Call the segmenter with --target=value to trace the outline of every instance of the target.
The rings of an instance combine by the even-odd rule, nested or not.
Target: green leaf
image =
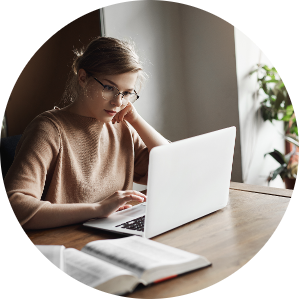
[[[285,98],[282,92],[280,91],[278,91],[276,99],[274,106],[277,110],[281,107],[281,105],[285,100]]]
[[[270,155],[280,164],[282,165],[288,163],[285,160],[284,155],[275,149],[273,150],[275,151],[268,153],[267,152],[264,156],[264,157],[269,154]]]
[[[266,83],[262,82],[262,86],[261,86],[263,90],[265,93],[266,94],[268,94],[268,88]]]
[[[284,84],[281,80],[281,84],[276,87],[279,89],[280,89],[286,86]]]
[[[289,115],[293,115],[294,112],[293,105],[288,105],[286,108],[286,114]]]
[[[270,179],[273,180],[278,176],[276,175],[279,175],[286,170],[286,165],[283,165],[281,166],[271,173],[273,174],[270,175]]]
[[[266,83],[276,83],[280,81],[274,78],[276,77],[273,78],[269,80],[263,81]]]
[[[283,121],[287,121],[288,122],[291,118],[291,116],[290,115],[286,115],[279,120]]]
[[[275,94],[272,89],[273,88],[269,88],[268,93],[269,97],[270,95],[271,97],[275,95]]]
[[[271,70],[267,65],[263,65],[262,68],[268,72]]]
[[[296,134],[298,137],[298,127],[296,126],[297,127],[293,126],[295,127],[291,127],[290,132],[292,134]]]
[[[283,180],[287,177],[289,177],[289,172],[286,167],[284,170],[283,168],[283,172],[282,170],[279,174],[282,180]]]
[[[264,104],[262,104],[260,110],[261,108],[261,114],[264,121],[269,120],[271,123],[274,118],[276,120],[278,117],[277,112],[272,108],[274,107],[268,107]]]
[[[288,124],[288,128],[290,133],[295,135],[298,136],[298,128],[296,119],[295,117],[291,119],[291,125],[289,128],[289,122]]]

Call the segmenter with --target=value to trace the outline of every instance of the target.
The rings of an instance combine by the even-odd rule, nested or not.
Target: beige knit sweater
[[[114,124],[110,123],[102,123],[94,118],[82,116],[63,110],[50,110],[36,117],[26,129],[17,147],[14,161],[5,178],[5,186],[10,202],[15,214],[21,225],[25,224],[43,205],[50,204],[75,203],[93,203],[104,199],[118,190],[131,190],[134,182],[146,185],[149,156],[148,149],[132,126],[126,121]]]

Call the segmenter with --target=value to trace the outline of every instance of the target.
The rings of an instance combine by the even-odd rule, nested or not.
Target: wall
[[[6,127],[6,120],[5,113],[4,113],[1,123],[0,138],[6,137],[7,136]]]
[[[34,55],[28,63],[19,77],[13,89],[7,105],[6,112],[8,136],[21,134],[33,118],[44,111],[51,109],[59,103],[62,94],[64,90],[66,81],[71,67],[74,56],[72,50],[86,44],[93,38],[100,35],[100,28],[99,11],[96,10],[74,21],[63,28],[49,39]]]
[[[250,39],[237,29],[235,29],[236,54],[239,100],[239,113],[241,137],[242,159],[242,166],[244,183],[258,185],[267,185],[266,179],[271,171],[276,169],[280,164],[271,157],[267,155],[264,159],[264,154],[273,151],[274,148],[284,153],[283,124],[274,120],[272,125],[269,121],[264,122],[258,110],[260,101],[265,98],[261,95],[258,97],[255,92],[258,87],[257,78],[257,74],[250,76],[249,73],[255,68],[257,63],[267,64],[268,66],[272,67],[271,63],[254,43]],[[284,184],[279,175],[275,180],[269,184],[273,187],[284,188]]]
[[[223,20],[197,8],[176,3],[160,1],[133,1],[106,7],[104,9],[106,35],[124,39],[132,39],[135,43],[141,57],[145,62],[145,71],[149,74],[149,78],[145,85],[140,98],[135,105],[139,113],[164,136],[169,140],[173,141],[201,134],[231,126],[237,126],[237,135],[232,176],[233,181],[242,182],[241,156],[238,105],[234,36],[234,27]],[[219,152],[224,144],[219,144]]]

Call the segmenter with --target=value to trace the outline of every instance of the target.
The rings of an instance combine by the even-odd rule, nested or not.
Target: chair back
[[[3,178],[5,177],[9,169],[13,162],[17,145],[22,135],[16,135],[14,136],[13,136],[1,138],[1,147],[0,145],[1,153],[1,165]]]

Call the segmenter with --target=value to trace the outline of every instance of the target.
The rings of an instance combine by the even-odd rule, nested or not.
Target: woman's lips
[[[111,116],[113,116],[118,112],[110,110],[106,110],[104,109],[105,112]]]

